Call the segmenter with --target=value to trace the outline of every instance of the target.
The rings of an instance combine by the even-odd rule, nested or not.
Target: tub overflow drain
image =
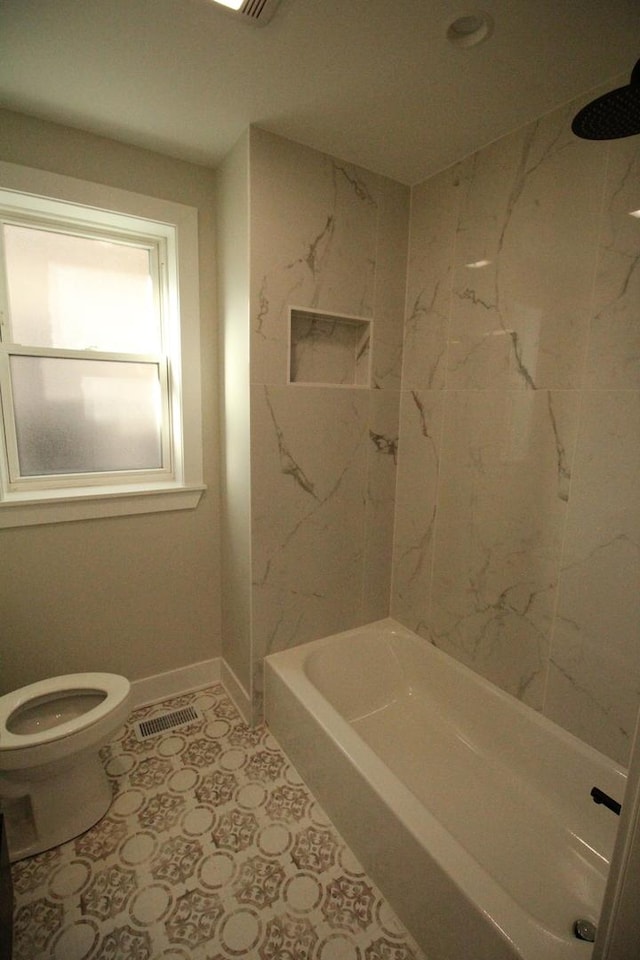
[[[596,935],[596,926],[590,921],[583,919],[577,919],[574,924],[573,929],[575,937],[580,940],[594,943]]]

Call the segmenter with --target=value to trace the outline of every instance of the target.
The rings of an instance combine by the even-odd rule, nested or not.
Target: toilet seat
[[[122,676],[105,673],[81,673],[50,678],[31,684],[0,697],[0,753],[13,751],[39,746],[56,741],[83,730],[97,723],[110,713],[123,701],[127,699],[130,688],[129,680]],[[13,713],[33,700],[58,695],[72,694],[75,692],[95,692],[106,695],[100,703],[79,716],[35,733],[17,734],[10,732],[7,727],[9,719]]]

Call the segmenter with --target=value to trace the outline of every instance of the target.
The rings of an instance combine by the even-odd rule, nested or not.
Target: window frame
[[[205,488],[203,481],[197,222],[197,210],[184,205],[0,161],[0,218],[8,222],[33,226],[153,247],[157,251],[162,304],[163,356],[35,347],[3,341],[0,347],[4,402],[0,396],[0,528],[5,527],[192,508],[196,507]],[[8,364],[12,354],[55,356],[80,356],[87,359],[142,360],[166,365],[168,409],[164,412],[169,441],[168,458],[160,469],[15,478],[15,449],[11,448],[11,423],[7,436],[5,422],[12,417]],[[1,277],[0,323],[4,332],[8,327],[3,308],[6,303],[6,277]]]

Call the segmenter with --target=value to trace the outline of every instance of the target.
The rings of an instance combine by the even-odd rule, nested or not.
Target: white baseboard
[[[221,657],[208,660],[193,664],[141,679],[132,681],[132,708],[136,708],[216,683],[221,682]]]
[[[244,685],[240,682],[227,662],[223,658],[221,661],[221,681],[231,699],[247,725],[253,726],[253,714],[251,698]]]

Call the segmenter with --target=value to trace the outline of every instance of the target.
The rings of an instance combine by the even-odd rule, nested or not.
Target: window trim
[[[197,222],[197,209],[180,204],[14,164],[0,162],[0,190],[15,193],[16,206],[42,224],[62,218],[79,228],[103,229],[107,234],[119,215],[129,219],[131,230],[116,228],[121,237],[129,232],[135,242],[146,236],[160,236],[166,240],[167,254],[161,279],[175,295],[180,322],[168,324],[168,351],[177,361],[172,368],[173,388],[170,399],[170,417],[173,434],[173,478],[164,480],[147,476],[114,483],[97,481],[75,485],[67,483],[44,489],[9,489],[5,453],[0,501],[0,528],[171,510],[195,509],[205,488],[203,480]],[[7,211],[7,195],[1,205]]]

